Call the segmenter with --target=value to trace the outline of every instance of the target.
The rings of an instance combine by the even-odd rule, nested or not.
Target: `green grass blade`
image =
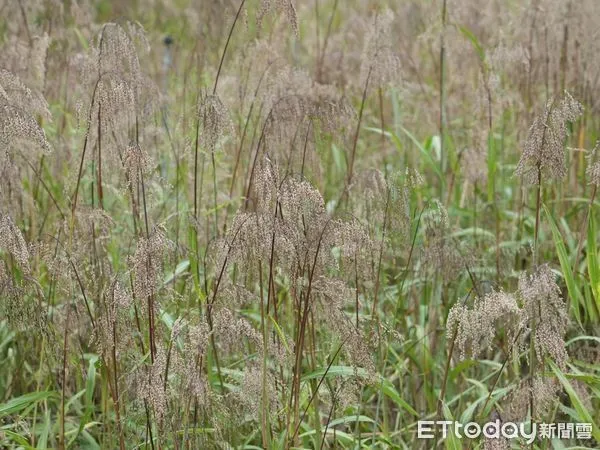
[[[562,272],[565,279],[570,300],[570,308],[572,311],[579,324],[581,324],[581,319],[579,310],[579,306],[584,303],[581,293],[576,284],[571,267],[568,254],[561,234],[555,221],[545,204],[544,209],[551,227],[552,234],[561,267]]]
[[[17,413],[30,406],[33,404],[57,395],[54,391],[42,391],[38,392],[33,392],[8,400],[6,403],[0,404],[0,418],[10,414]]]
[[[386,380],[382,380],[382,390],[384,394],[388,397],[401,409],[406,411],[415,417],[420,417],[417,411],[404,400],[397,391],[394,386],[390,381]]]
[[[51,431],[51,427],[50,412],[46,410],[46,414],[44,416],[44,424],[39,437],[37,444],[37,449],[46,449],[48,444],[48,438]]]
[[[592,424],[592,435],[596,441],[600,442],[600,429],[594,422],[591,413],[587,409],[579,397],[577,393],[565,375],[556,364],[551,361],[548,361],[550,366],[567,393],[582,423],[588,423]]]
[[[587,267],[592,293],[595,300],[596,312],[600,313],[600,268],[598,264],[598,250],[596,244],[596,223],[593,214],[590,214],[588,227],[586,253],[587,251]]]
[[[401,125],[398,123],[398,128],[404,133],[420,152],[424,158],[424,160],[429,168],[433,170],[436,175],[441,179],[443,179],[439,166],[435,161],[430,151],[427,150],[412,133]],[[402,150],[402,143],[398,136],[392,132],[384,131],[384,135],[390,138],[398,150]],[[381,134],[381,128],[368,127],[365,129],[376,133]]]
[[[91,418],[95,405],[93,396],[95,388],[96,378],[96,366],[98,362],[98,355],[93,355],[89,358],[86,382],[85,395],[85,411],[80,420],[79,427],[75,436],[71,439],[70,444],[72,444],[76,440]]]
[[[444,444],[445,442],[445,448],[449,450],[461,450],[462,447],[458,439],[454,433],[453,427],[449,427]],[[447,405],[444,402],[443,408],[443,412],[445,420],[453,421],[455,420],[452,415]]]

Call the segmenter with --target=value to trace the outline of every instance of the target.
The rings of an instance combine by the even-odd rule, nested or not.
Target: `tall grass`
[[[271,448],[523,448],[525,442],[447,437],[417,440],[418,420],[577,422],[593,423],[591,439],[535,440],[531,448],[597,448],[600,441],[599,370],[600,271],[598,267],[598,78],[599,70],[594,0],[566,3],[538,0],[524,6],[502,2],[392,2],[355,0],[196,2],[165,0],[150,2],[65,2],[22,0],[0,4],[0,176],[0,448]]]

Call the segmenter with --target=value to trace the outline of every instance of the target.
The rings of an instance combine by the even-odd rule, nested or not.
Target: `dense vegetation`
[[[74,449],[345,448],[523,448],[523,441],[445,437],[417,440],[418,420],[592,423],[591,439],[537,439],[529,448],[597,448],[600,443],[600,267],[598,263],[599,112],[600,56],[596,1],[356,0],[163,0],[116,2],[105,0],[0,0],[0,447]]]

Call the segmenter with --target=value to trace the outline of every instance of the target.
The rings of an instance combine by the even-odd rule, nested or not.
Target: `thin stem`
[[[387,188],[387,192],[383,222],[383,226],[381,239],[379,253],[377,269],[372,312],[372,320],[375,320],[377,311],[378,298],[378,294],[380,286],[381,271],[384,249],[387,227],[391,189]]]
[[[67,305],[67,313],[66,320],[64,328],[63,349],[62,381],[60,412],[61,410],[60,419],[60,425],[59,448],[62,450],[66,449],[65,442],[65,405],[66,383],[67,350],[68,344],[68,332],[70,317],[70,307],[71,306]]]
[[[194,200],[194,217],[197,221],[198,215],[198,161],[199,143],[200,121],[200,117],[196,117],[196,129],[194,151],[194,192],[193,196]]]
[[[348,197],[348,190],[351,184],[353,176],[353,171],[356,151],[362,120],[368,89],[371,74],[374,67],[370,66],[365,82],[362,97],[356,129],[354,135],[352,148],[348,165],[348,171],[345,186],[340,199],[336,204],[336,208]]]
[[[333,21],[336,13],[338,4],[338,0],[334,0],[334,2],[329,19],[328,26],[324,38],[323,45],[320,52],[319,60],[317,66],[317,81],[321,81],[322,68],[323,62],[325,59],[329,38],[331,34]]]
[[[215,151],[211,151],[211,160],[213,172],[213,185],[214,207],[215,231],[217,238],[219,235],[218,215],[218,211],[217,194],[218,196],[217,187],[217,183],[215,155]]]
[[[518,332],[514,339],[508,354],[504,360],[502,365],[498,372],[497,376],[489,392],[485,402],[482,407],[477,417],[480,418],[481,414],[483,414],[499,381],[501,375],[509,359],[511,353],[519,338],[521,334],[525,327],[521,327]]]
[[[41,173],[37,170],[35,168],[27,158],[23,154],[20,150],[18,153],[27,164],[32,170],[36,176],[42,186],[49,196],[64,221],[66,217],[64,213],[60,207],[55,197],[52,193],[47,185],[42,178]]]
[[[98,146],[98,164],[97,179],[98,199],[99,205],[101,209],[104,209],[103,201],[102,178],[102,167],[101,140],[102,142],[101,135],[102,135],[101,130],[101,108],[102,102],[99,102],[98,107],[97,121],[98,121],[97,127],[98,137],[97,148]]]
[[[510,348],[500,368],[497,373],[496,377],[489,391],[485,401],[483,405],[479,411],[475,419],[476,421],[480,420],[486,409],[498,383],[503,372],[507,364],[514,347],[516,344],[521,334],[525,327],[521,327],[518,332],[514,338]],[[467,449],[470,450],[472,446],[472,442],[471,440]]]
[[[326,439],[327,433],[335,405],[335,399],[332,392],[332,401],[330,409],[328,415],[320,446],[320,450],[323,449],[324,444]]]
[[[306,416],[308,410],[312,402],[316,396],[320,387],[325,379],[333,363],[337,357],[343,346],[345,342],[342,342],[331,359],[325,371],[321,377],[307,404],[304,409],[303,413],[295,429],[294,433],[292,437],[292,441],[294,440],[299,430],[301,424],[304,420]]]
[[[442,22],[442,28],[440,36],[440,54],[439,58],[440,62],[439,87],[439,121],[440,143],[440,172],[442,175],[442,181],[440,184],[440,198],[443,198],[443,178],[445,166],[445,147],[444,142],[446,117],[445,116],[445,33],[447,18],[447,0],[443,0],[441,16]]]
[[[361,104],[359,112],[359,116],[354,136],[353,143],[349,165],[347,181],[347,187],[349,186],[352,180],[353,174],[353,170],[355,158],[358,139],[360,134],[360,130],[368,89],[370,78],[372,71],[372,66],[370,66],[368,74],[365,83],[362,96]]]
[[[309,136],[312,126],[312,120],[309,120],[309,121],[306,134],[305,139],[303,150],[301,169],[301,178],[304,178],[304,174],[306,158]]]
[[[125,450],[125,444],[121,421],[120,412],[120,401],[118,385],[118,370],[116,349],[117,345],[117,338],[116,325],[117,324],[113,323],[112,328],[112,336],[113,340],[112,345],[113,376],[114,380],[114,405],[116,417],[117,426],[119,435],[119,440],[120,450]],[[114,301],[114,284],[113,286],[113,303]]]
[[[538,243],[540,220],[541,207],[542,189],[541,181],[542,181],[540,164],[538,164],[537,171],[538,171],[537,188],[536,213],[536,218],[534,232],[534,241],[533,264],[534,268],[537,266],[539,259],[538,251],[539,253]]]
[[[236,24],[243,7],[245,3],[245,0],[242,0],[238,9],[235,17],[230,29],[220,61],[213,89],[213,95],[215,95],[217,89],[219,78],[222,68],[225,56]]]
[[[358,266],[357,262],[358,256],[355,251],[354,258],[354,262],[355,284],[355,325],[358,329],[359,325],[359,314],[360,310],[359,299],[359,294],[358,271]]]
[[[258,261],[259,280],[260,300],[261,333],[262,337],[262,360],[261,369],[262,373],[261,380],[261,425],[262,443],[264,448],[269,448],[269,438],[267,428],[267,423],[268,413],[267,409],[268,405],[268,395],[266,381],[267,368],[266,365],[268,342],[267,341],[267,331],[265,314],[262,263],[261,258]]]
[[[33,41],[30,30],[29,29],[29,25],[25,9],[24,10],[23,0],[19,0],[18,2],[21,15],[24,25],[29,45],[29,49],[30,51],[33,45]]]
[[[73,195],[72,210],[72,220],[73,220],[77,204],[78,194],[81,178],[82,178],[84,161],[88,142],[89,132],[90,125],[88,125],[88,129],[85,134],[83,149],[79,167],[76,185],[75,190]],[[88,124],[91,124],[91,120],[93,107],[95,102],[96,94],[99,85],[102,77],[98,77],[93,91],[88,119]]]
[[[579,239],[575,257],[574,262],[573,272],[575,273],[577,270],[578,261],[581,254],[582,246],[584,240],[587,233],[587,228],[589,223],[589,219],[595,199],[597,191],[597,185],[594,184],[591,197],[588,206],[585,217],[581,226],[580,231],[580,235]]]
[[[255,104],[257,96],[263,80],[266,74],[272,63],[269,63],[261,75],[256,87],[253,98],[248,111],[239,145],[236,154],[236,158],[232,174],[230,187],[229,192],[230,199],[233,195],[235,184],[237,172],[243,147],[247,133],[248,128]]]
[[[453,332],[451,341],[450,346],[446,360],[444,372],[442,385],[438,399],[437,410],[437,418],[442,417],[443,405],[446,393],[447,384],[449,373],[450,366],[452,359],[455,347],[456,340],[458,333],[458,325],[456,325]],[[474,283],[473,287],[465,297],[462,303],[464,305],[470,296],[472,292],[476,289]],[[438,447],[437,446],[437,441],[438,437],[437,432],[435,436],[435,441],[434,448]]]
[[[309,268],[310,272],[308,280],[308,285],[304,300],[303,311],[299,311],[299,329],[297,339],[295,365],[293,375],[293,386],[295,398],[294,407],[295,418],[297,418],[300,380],[300,373],[302,361],[302,357],[306,327],[310,308],[310,299],[317,262],[325,232],[330,224],[331,218],[325,224],[320,234],[316,249],[312,267]],[[291,440],[294,441],[303,419],[297,421],[294,434]],[[303,415],[305,417],[306,409]]]

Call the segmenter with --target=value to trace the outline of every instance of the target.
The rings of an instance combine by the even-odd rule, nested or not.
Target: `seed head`
[[[127,80],[134,84],[141,80],[141,72],[140,63],[137,50],[134,42],[125,29],[116,23],[105,23],[97,36],[95,44],[91,50],[97,55],[95,59],[98,78],[106,71],[117,71],[123,79]],[[129,23],[128,28],[132,31],[136,30],[135,35],[139,41],[139,36],[143,35],[143,30],[141,26],[136,27]]]
[[[167,237],[164,230],[160,227],[156,227],[148,238],[142,237],[138,241],[135,253],[132,259],[134,275],[134,291],[136,299],[140,300],[145,299],[156,293],[159,287],[159,277],[162,267],[162,262],[166,252],[174,247],[172,243]]]
[[[467,148],[464,152],[461,160],[465,176],[466,179],[473,185],[477,184],[482,185],[486,185],[488,172],[487,165],[487,156],[485,150],[481,145]]]
[[[230,119],[228,110],[217,95],[207,95],[201,102],[198,109],[198,116],[201,126],[201,144],[204,150],[210,152],[214,152],[219,149],[225,137],[229,134],[233,132],[233,127]]]
[[[265,16],[269,13],[275,10],[276,11],[285,14],[296,36],[298,33],[298,22],[296,10],[293,0],[261,0],[261,4],[256,17],[258,29],[260,29]]]
[[[175,382],[177,383],[181,392],[185,392],[190,393],[196,396],[200,404],[204,405],[207,400],[210,390],[207,381],[204,377],[200,366],[199,365],[203,359],[207,350],[211,333],[208,325],[204,320],[194,324],[178,321],[179,325],[173,327],[172,337],[173,341],[180,338],[182,342],[182,348],[174,343],[173,348],[173,353],[172,372],[176,378]]]
[[[456,343],[462,360],[468,355],[476,359],[482,352],[490,348],[500,327],[504,328],[509,336],[509,342],[515,337],[523,323],[522,314],[514,296],[501,291],[493,291],[485,295],[483,299],[476,298],[472,310],[458,302],[450,311],[447,320],[447,336],[450,341],[456,331]]]
[[[547,355],[551,357],[558,366],[565,369],[568,358],[564,338],[569,322],[566,306],[561,296],[560,288],[556,283],[554,274],[548,265],[544,264],[538,267],[534,273],[530,275],[523,274],[519,279],[518,288],[518,294],[523,302],[523,306],[529,321],[535,325],[534,345],[537,359],[543,364]]]
[[[536,376],[531,383],[530,379],[521,380],[517,388],[511,392],[507,399],[507,405],[504,411],[505,418],[509,421],[518,422],[526,419],[529,409],[530,401],[533,401],[534,412],[536,421],[541,421],[547,414],[551,412],[558,398],[558,394],[560,390],[560,385],[557,380],[549,377]]]
[[[247,414],[251,417],[256,418],[260,417],[260,409],[264,399],[269,404],[265,406],[275,420],[277,413],[282,413],[282,406],[276,388],[277,384],[276,377],[268,370],[265,374],[260,367],[256,365],[251,365],[244,370],[242,382],[237,396],[244,407]],[[266,388],[266,399],[264,398],[263,389],[263,382]],[[263,381],[263,376],[267,378]]]
[[[369,76],[369,84],[379,87],[383,86],[391,82],[399,76],[400,66],[400,60],[394,51],[393,43],[394,41],[391,31],[391,26],[394,20],[394,15],[391,10],[386,9],[375,14],[372,20],[372,23],[367,34],[365,45],[363,51],[362,62],[360,71],[361,75],[361,84],[364,85]]]
[[[0,69],[0,102],[4,100],[8,103],[17,106],[23,110],[28,112],[33,115],[38,115],[42,117],[47,121],[51,121],[51,114],[47,102],[42,94],[29,88],[14,74],[4,69]]]
[[[141,177],[147,174],[150,170],[152,166],[152,160],[148,153],[138,144],[132,141],[123,154],[123,164],[125,171],[128,184],[134,189],[136,189]]]
[[[51,153],[51,147],[47,139],[44,131],[30,113],[18,106],[12,105],[5,102],[0,99],[0,143],[10,148],[15,147],[21,142],[26,142],[33,143],[46,154]]]
[[[600,186],[600,139],[596,144],[593,150],[586,157],[588,165],[586,169],[586,176],[589,180],[589,184],[597,187]]]
[[[129,350],[133,344],[131,331],[132,325],[129,321],[129,308],[132,304],[133,300],[129,292],[115,279],[110,284],[108,288],[103,294],[104,300],[99,309],[99,313],[95,323],[94,338],[101,352],[106,355],[111,354],[114,345],[117,356],[121,356]]]
[[[531,184],[538,184],[539,179],[547,177],[555,179],[561,179],[566,175],[567,169],[565,163],[564,145],[567,134],[567,124],[576,120],[583,112],[583,107],[566,90],[562,99],[551,99],[547,102],[543,114],[535,118],[530,128],[521,158],[517,166],[515,174],[522,177]]]
[[[10,216],[0,213],[0,249],[3,249],[12,255],[22,270],[29,274],[29,252],[25,241],[21,232],[13,222]]]
[[[133,379],[138,399],[147,401],[156,416],[159,423],[162,424],[166,417],[168,409],[168,403],[167,392],[164,388],[164,378],[167,360],[167,356],[165,350],[162,346],[158,346],[153,363],[148,366],[142,366],[135,372]]]
[[[422,250],[421,265],[422,269],[441,273],[446,280],[452,279],[458,275],[464,269],[467,262],[459,250],[458,246],[450,236],[450,228],[447,212],[445,208],[438,200],[434,200],[434,206],[429,210],[424,213],[423,218],[425,226],[425,244]]]
[[[47,320],[46,311],[38,307],[37,301],[32,301],[32,297],[33,291],[36,287],[34,283],[25,280],[18,282],[12,275],[8,273],[4,265],[0,263],[0,299],[0,316],[6,319],[9,326],[17,330],[30,333],[35,332],[43,332],[47,331]]]

